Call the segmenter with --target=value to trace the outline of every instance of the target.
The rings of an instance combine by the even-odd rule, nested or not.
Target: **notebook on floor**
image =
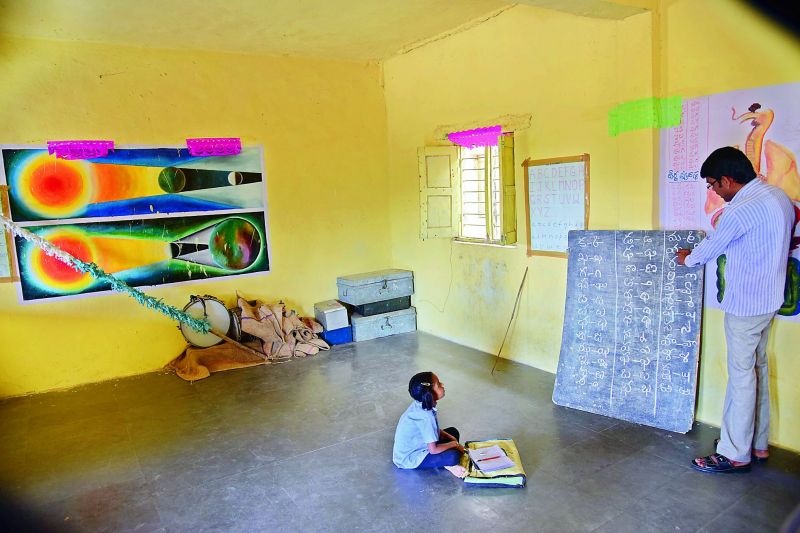
[[[469,486],[494,487],[510,487],[521,488],[526,485],[526,476],[516,447],[512,439],[491,439],[493,440],[473,441],[465,443],[466,453],[462,458],[461,465],[467,469],[467,474],[463,482]],[[491,468],[501,464],[506,466],[495,469]],[[477,466],[482,463],[488,463],[481,468]],[[491,466],[487,464],[492,461],[496,462]],[[502,458],[497,456],[499,452],[503,454]],[[484,462],[480,459],[489,459]]]

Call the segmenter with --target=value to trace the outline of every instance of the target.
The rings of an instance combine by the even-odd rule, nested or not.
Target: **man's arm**
[[[677,253],[678,263],[690,267],[705,264],[714,259],[725,251],[729,244],[744,234],[744,229],[739,221],[734,217],[729,216],[726,220],[724,217],[720,221],[719,228],[711,235],[707,237],[692,250],[686,249],[680,249]]]

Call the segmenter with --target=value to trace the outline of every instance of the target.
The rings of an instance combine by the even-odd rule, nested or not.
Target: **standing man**
[[[768,455],[769,397],[766,346],[772,320],[783,302],[789,246],[794,222],[794,206],[784,191],[758,180],[751,163],[741,151],[731,147],[722,147],[711,153],[701,167],[701,176],[706,179],[707,186],[729,203],[720,218],[715,232],[692,250],[682,249],[677,252],[678,263],[687,266],[701,265],[714,260],[721,254],[726,254],[724,297],[720,306],[725,311],[724,325],[727,348],[728,380],[720,434],[715,453],[692,461],[693,468],[703,472],[719,473],[744,472],[750,470],[751,456],[764,460]]]

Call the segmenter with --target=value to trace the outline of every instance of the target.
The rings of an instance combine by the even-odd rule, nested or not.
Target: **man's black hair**
[[[744,153],[737,149],[732,147],[723,147],[715,150],[707,157],[702,166],[700,173],[703,178],[709,178],[719,181],[723,176],[727,176],[736,182],[741,184],[745,184],[756,178],[756,173],[750,161]]]

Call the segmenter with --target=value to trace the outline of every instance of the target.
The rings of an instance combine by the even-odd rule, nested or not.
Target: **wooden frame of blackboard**
[[[588,229],[589,213],[590,155],[586,153],[582,154],[583,155],[541,159],[537,160],[526,159],[523,163],[524,172],[526,220],[527,236],[527,256],[545,256],[566,258],[568,253],[539,250],[532,249],[530,219],[530,213],[529,168],[535,166],[540,166],[567,163],[584,162],[584,227],[580,229]]]
[[[19,276],[16,267],[14,240],[10,232],[5,230],[3,234],[8,252],[8,256],[10,276],[0,276],[0,282],[12,282],[19,281]],[[0,185],[0,211],[5,217],[10,219],[10,209],[8,197],[8,193],[9,187],[5,185]]]

